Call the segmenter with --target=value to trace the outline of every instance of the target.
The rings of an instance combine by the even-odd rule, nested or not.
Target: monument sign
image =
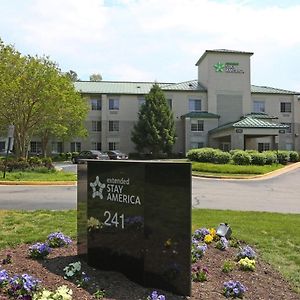
[[[122,272],[130,279],[144,286],[164,289],[180,295],[190,295],[191,287],[190,271],[191,261],[191,168],[190,163],[175,163],[136,161],[90,161],[85,164],[78,165],[78,252],[91,266],[104,270],[112,270]]]

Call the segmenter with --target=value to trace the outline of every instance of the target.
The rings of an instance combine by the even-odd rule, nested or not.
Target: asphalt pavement
[[[292,168],[278,171],[268,176],[252,179],[224,179],[193,177],[192,184],[192,204],[193,208],[204,208],[225,210],[260,211],[291,213],[300,213],[300,163]],[[0,209],[22,209],[26,210],[47,209],[53,210],[76,209],[77,195],[77,187],[74,185],[59,186],[9,185],[0,185]],[[61,164],[56,167],[65,168],[72,172],[76,171],[76,165]]]

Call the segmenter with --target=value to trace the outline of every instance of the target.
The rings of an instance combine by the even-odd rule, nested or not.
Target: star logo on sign
[[[224,64],[220,62],[218,62],[218,63],[214,65],[215,71],[218,72],[224,72],[225,64]]]
[[[90,187],[92,188],[93,192],[92,197],[95,198],[98,196],[101,198],[99,199],[103,199],[103,194],[102,194],[104,187],[105,189],[105,184],[102,184],[100,181],[98,176],[96,176],[96,180],[95,181],[90,183]]]

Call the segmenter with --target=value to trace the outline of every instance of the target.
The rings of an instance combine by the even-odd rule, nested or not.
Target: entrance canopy
[[[215,147],[222,148],[222,143],[230,144],[230,149],[257,149],[257,143],[258,143],[255,139],[263,138],[271,144],[269,149],[275,149],[275,146],[278,142],[275,141],[275,137],[285,133],[289,126],[284,124],[277,123],[273,120],[278,118],[273,116],[270,116],[264,113],[251,113],[243,116],[240,120],[222,125],[216,128],[209,131],[209,139],[210,143]]]

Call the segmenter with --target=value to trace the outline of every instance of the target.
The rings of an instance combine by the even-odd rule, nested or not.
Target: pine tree
[[[135,143],[137,151],[141,152],[147,150],[153,154],[154,156],[160,153],[165,153],[170,154],[176,139],[174,119],[172,111],[170,109],[164,94],[158,84],[154,84],[149,93],[145,98],[145,103],[141,106],[138,117],[138,122],[136,123],[132,132],[132,141]]]

